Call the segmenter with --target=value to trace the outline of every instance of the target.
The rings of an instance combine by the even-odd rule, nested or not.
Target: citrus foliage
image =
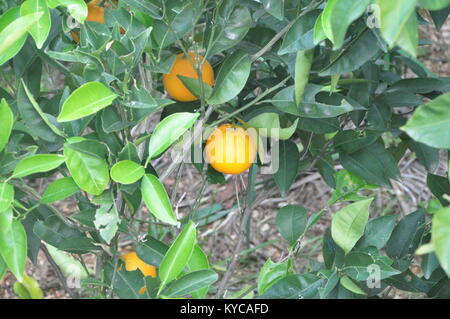
[[[34,263],[41,248],[56,263],[66,277],[79,282],[91,297],[155,298],[223,296],[233,269],[210,264],[196,233],[218,220],[226,218],[229,212],[217,204],[200,209],[195,205],[187,216],[179,216],[172,192],[162,184],[180,163],[174,160],[165,171],[153,166],[187,132],[192,132],[178,151],[178,159],[185,160],[192,144],[207,144],[202,129],[234,127],[233,139],[243,138],[238,148],[223,137],[210,138],[206,150],[207,157],[230,155],[231,160],[193,163],[208,183],[225,183],[222,173],[241,174],[249,169],[247,188],[240,198],[249,212],[257,206],[256,177],[265,167],[259,142],[264,137],[276,138],[279,151],[278,169],[269,175],[268,183],[285,196],[298,176],[316,170],[333,190],[331,199],[320,212],[309,212],[297,204],[281,208],[275,222],[289,248],[283,261],[267,260],[257,277],[257,295],[267,298],[367,298],[381,295],[388,287],[443,298],[450,298],[450,210],[450,175],[436,175],[440,150],[450,151],[450,80],[436,76],[418,60],[419,44],[418,24],[433,23],[439,30],[449,13],[449,0],[367,0],[363,1],[331,0],[218,0],[95,0],[87,4],[82,0],[5,0],[0,5],[0,280],[8,270],[18,279],[14,289],[21,298],[42,298],[42,294],[35,280],[26,274],[26,259]],[[407,150],[412,151],[428,172],[427,185],[436,198],[412,212],[387,211],[381,215],[373,209],[378,188],[391,188],[392,181],[402,179],[398,163]],[[336,202],[344,206],[332,215],[331,227],[321,237],[323,262],[316,262],[299,274],[294,266],[306,234]],[[73,195],[77,200],[77,214],[65,217],[54,204]],[[83,265],[78,256],[94,252],[104,266],[95,273]],[[49,180],[42,194],[28,186],[28,180]],[[420,249],[421,271],[413,273],[409,267]],[[131,240],[134,251],[122,256],[121,240]],[[157,126],[150,129],[148,119],[160,116]],[[243,214],[241,233],[245,232],[249,214]],[[402,68],[416,74],[411,78],[402,78]],[[141,219],[143,209],[151,213],[145,220]],[[245,129],[255,129],[252,137]],[[245,162],[236,163],[240,155]]]

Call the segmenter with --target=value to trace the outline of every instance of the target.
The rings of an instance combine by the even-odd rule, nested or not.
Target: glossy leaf
[[[300,156],[297,145],[293,142],[289,140],[280,141],[279,148],[279,166],[277,171],[275,172],[274,177],[276,183],[281,192],[282,196],[286,196],[298,173],[299,160]]]
[[[281,234],[291,245],[295,243],[300,236],[305,231],[307,222],[307,213],[305,208],[301,206],[297,205],[288,205],[281,208],[278,212],[276,217],[276,221],[277,227]]]
[[[161,284],[160,291],[170,282],[178,276],[186,265],[191,257],[196,241],[196,228],[194,223],[191,220],[185,227],[172,244],[163,259],[159,271],[159,277],[161,280]]]
[[[440,264],[450,278],[450,249],[449,251],[450,243],[450,208],[448,207],[442,209],[435,213],[433,217],[432,230],[432,241],[435,249],[435,253],[438,258]]]
[[[169,297],[179,297],[187,295],[199,289],[209,286],[218,280],[218,275],[214,271],[205,269],[206,270],[200,270],[189,273],[176,280],[171,282],[162,292],[163,295]]]
[[[289,265],[288,260],[282,263],[278,263],[274,262],[269,258],[263,266],[259,272],[258,279],[258,290],[259,294],[263,294],[273,285],[279,280],[286,276],[289,270]]]
[[[0,253],[4,261],[8,267],[10,271],[14,274],[18,281],[22,281],[25,268],[26,259],[27,255],[27,238],[25,230],[23,226],[20,221],[16,220],[12,222],[11,228],[9,231],[4,233],[0,232]]]
[[[301,275],[289,275],[283,278],[278,281],[273,285],[263,294],[258,297],[264,299],[313,299],[319,297],[319,293],[318,288],[322,286],[324,282],[324,280],[312,274],[309,273]]]
[[[130,184],[134,183],[140,179],[146,173],[144,167],[130,160],[124,160],[116,163],[111,169],[111,178],[116,182],[123,184]]]
[[[65,177],[56,180],[49,184],[43,194],[41,198],[41,203],[52,203],[64,199],[77,193],[80,189],[75,182],[72,177]]]
[[[58,122],[64,122],[71,121],[82,118],[95,113],[108,106],[117,98],[116,94],[103,84],[99,82],[88,82],[75,90],[67,99],[62,106],[61,112],[58,117]]]
[[[242,40],[250,28],[252,23],[252,18],[248,9],[241,5],[234,7],[235,2],[223,2],[219,10],[219,23],[217,26],[210,43],[207,49],[208,57],[221,52],[231,47]]]
[[[331,229],[332,237],[336,244],[343,249],[346,254],[349,253],[354,246],[364,233],[365,227],[368,221],[369,213],[369,208],[373,198],[362,200],[349,205],[340,210],[333,216]]]
[[[164,187],[155,175],[149,174],[145,174],[142,180],[141,187],[142,196],[144,200],[145,204],[149,210],[155,217],[164,222],[173,225],[177,225],[178,223],[177,219],[173,211],[171,203],[167,193]]]
[[[200,246],[197,243],[194,247],[191,257],[188,262],[187,266],[191,272],[195,271],[204,270],[210,269],[208,258]],[[199,299],[204,299],[207,294],[209,289],[209,285],[196,290],[191,293],[192,297]]]
[[[66,165],[72,177],[78,186],[83,190],[94,195],[100,195],[105,190],[109,183],[109,170],[107,162],[103,159],[101,159],[76,151],[65,145],[64,148],[64,155],[66,159]]]
[[[180,113],[175,113],[170,115],[165,118],[157,125],[150,138],[148,152],[148,160],[156,157],[162,153],[168,148],[189,129],[200,115],[200,113],[194,113],[182,112]]]
[[[314,28],[315,24],[320,12],[318,9],[313,11],[309,12],[302,16],[294,23],[286,34],[283,40],[281,47],[278,52],[279,55],[282,55],[310,49],[314,47],[315,45],[313,40],[314,36]]]
[[[83,23],[86,18],[88,14],[88,8],[86,4],[83,0],[46,0],[47,3],[50,8],[54,8],[59,6],[63,6],[66,7],[71,16],[78,21],[78,22]]]
[[[339,152],[341,163],[345,169],[363,178],[366,182],[386,187],[390,187],[389,178],[396,179],[400,174],[400,173],[392,154],[384,148],[384,145],[380,142],[376,142],[371,145],[361,149],[356,152],[350,154],[343,152]]]
[[[361,16],[365,11],[371,0],[352,1],[354,0],[329,0],[327,3],[322,14],[321,19],[322,27],[326,35],[334,44],[335,48],[339,48],[343,45],[346,33],[347,30],[351,23]]]
[[[12,226],[13,218],[13,212],[12,208],[7,208],[6,210],[0,211],[0,233],[2,233],[4,234],[10,231]]]
[[[287,140],[295,133],[299,119],[297,119],[290,125],[286,127],[282,127],[280,115],[278,113],[270,112],[265,113],[261,113],[246,122],[252,127],[258,129],[258,134],[261,136],[266,136],[280,139],[281,140]]]
[[[389,215],[376,218],[369,221],[366,226],[364,235],[358,243],[357,246],[362,247],[374,246],[380,249],[384,247],[388,241],[396,225],[397,219],[397,215]]]
[[[8,143],[9,139],[12,129],[14,121],[14,116],[8,104],[5,99],[1,99],[0,104],[0,152],[3,150]]]
[[[4,211],[10,207],[14,199],[14,189],[12,185],[5,183],[0,183],[0,212]]]
[[[21,178],[32,174],[50,171],[60,166],[65,160],[64,156],[56,154],[37,154],[23,159],[18,163],[15,169],[11,178]]]
[[[109,244],[117,232],[119,227],[120,220],[118,212],[115,205],[103,205],[96,210],[94,224],[97,230],[99,231],[100,235],[105,242]]]
[[[340,283],[343,287],[352,292],[356,294],[365,295],[367,294],[355,283],[348,277],[346,276],[344,276],[340,278]]]
[[[39,13],[31,14],[24,16],[19,17],[15,20],[8,24],[4,29],[0,31],[0,43],[3,43],[0,47],[0,65],[4,64],[7,61],[16,55],[20,50],[25,42],[23,38],[26,34],[35,24],[41,17],[44,14],[40,12]]]
[[[265,10],[270,14],[279,20],[283,20],[284,18],[284,4],[285,0],[262,0],[263,5]]]
[[[404,36],[404,34],[410,32],[408,21],[415,13],[415,8],[418,0],[401,0],[397,1],[383,0],[376,0],[380,10],[380,22],[381,28],[380,30],[383,37],[392,48]],[[417,27],[415,31],[417,34]]]
[[[212,96],[207,99],[208,104],[222,104],[231,100],[241,92],[245,85],[250,74],[251,66],[251,62],[249,57],[245,52],[238,50],[225,59],[220,68],[216,79]]]
[[[413,115],[401,129],[403,130],[416,141],[435,148],[444,149],[450,149],[450,130],[448,129],[450,126],[450,112],[448,112],[448,105],[450,105],[450,93],[447,93],[422,106],[418,107],[415,111]]]
[[[386,246],[386,252],[388,256],[397,258],[401,258],[405,256],[410,252],[414,252],[417,247],[412,246],[414,239],[416,235],[421,235],[421,231],[423,231],[423,226],[425,219],[425,209],[420,209],[409,214],[402,218],[395,228]]]
[[[43,14],[33,27],[28,31],[34,39],[36,43],[37,48],[40,49],[43,45],[47,38],[50,32],[51,26],[51,19],[50,12],[48,8],[45,0],[26,0],[21,6],[21,15],[24,16],[41,12]]]

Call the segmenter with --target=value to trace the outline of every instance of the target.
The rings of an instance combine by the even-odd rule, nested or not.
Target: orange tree
[[[332,189],[332,196],[320,212],[308,212],[300,204],[281,207],[274,222],[288,248],[282,260],[268,259],[256,275],[258,284],[238,293],[237,297],[256,295],[268,298],[365,298],[381,296],[392,287],[433,297],[450,297],[450,177],[435,169],[450,146],[450,81],[433,73],[416,58],[428,40],[418,37],[418,24],[433,24],[438,31],[449,14],[449,0],[139,0],[97,1],[87,4],[82,0],[4,0],[0,4],[0,279],[9,271],[18,279],[13,289],[21,298],[41,298],[38,282],[26,274],[26,260],[35,263],[42,249],[68,293],[74,296],[137,298],[212,297],[223,298],[233,280],[251,223],[251,214],[262,200],[278,192],[285,197],[294,181],[315,170]],[[199,207],[203,187],[190,211],[176,214],[177,183],[170,190],[162,183],[177,172],[186,160],[193,144],[204,146],[210,130],[228,122],[233,138],[210,138],[207,156],[230,155],[224,162],[215,156],[210,166],[203,158],[193,163],[206,183],[225,183],[222,173],[243,174],[248,180],[245,191],[239,193],[240,232],[234,252],[226,267],[210,264],[202,246],[204,238],[196,235],[229,214],[219,205]],[[427,185],[435,198],[404,214],[389,208],[374,208],[380,187],[388,189],[402,177],[397,163],[409,149],[428,171]],[[294,267],[306,232],[337,202],[342,208],[332,215],[332,222],[321,238],[323,262],[315,262],[299,273]],[[263,179],[258,178],[267,164],[262,156],[252,163],[257,153],[272,151],[277,168]],[[71,195],[76,199],[77,213],[68,215],[60,211],[58,203]],[[160,158],[172,149],[178,150],[177,159],[162,167]],[[87,253],[96,257],[96,270],[88,268],[82,257]],[[269,136],[271,143],[264,148],[255,145]],[[45,190],[37,191],[32,181],[44,182]],[[190,130],[192,134],[174,147],[183,135]],[[246,155],[238,166],[237,154]],[[255,192],[256,179],[263,189]],[[121,248],[126,242],[131,248],[125,252]],[[406,70],[413,76],[402,78]],[[421,269],[412,273],[412,265]]]

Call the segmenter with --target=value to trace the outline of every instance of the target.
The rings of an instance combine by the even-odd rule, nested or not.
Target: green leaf
[[[369,267],[372,265],[378,266],[379,273],[379,280],[382,280],[392,276],[397,275],[401,273],[399,270],[395,269],[381,260],[377,260],[370,255],[364,252],[351,252],[345,256],[345,265],[342,269],[348,276],[355,280],[360,281],[366,281],[371,275]]]
[[[365,198],[356,194],[361,189],[363,189],[366,185],[363,179],[356,175],[351,173],[345,169],[340,171],[336,172],[335,176],[336,184],[335,190],[332,192],[332,196],[326,205],[331,205],[341,200],[346,200],[357,201]]]
[[[13,202],[14,198],[14,188],[10,184],[4,183],[0,183],[0,212],[2,212],[6,210],[11,207],[11,203]]]
[[[172,114],[163,119],[156,127],[151,136],[149,141],[148,158],[147,162],[152,159],[160,155],[185,133],[194,123],[200,115],[200,113],[195,113],[181,112]]]
[[[113,287],[113,291],[119,298],[124,299],[141,299],[145,298],[146,294],[140,294],[139,292],[142,287],[145,286],[145,281],[143,276],[140,270],[131,271],[127,271],[125,266],[121,260],[116,266],[112,261],[108,261],[104,267],[104,272],[106,279],[110,282]]]
[[[180,274],[188,262],[193,252],[196,241],[196,228],[194,222],[190,221],[185,227],[172,244],[164,257],[159,270],[159,277],[161,281],[160,291],[170,282]]]
[[[46,244],[49,253],[64,275],[64,276],[69,277],[75,279],[84,279],[88,277],[88,273],[79,260],[76,259],[67,253],[59,250],[51,245]],[[92,269],[88,268],[88,272],[92,272]]]
[[[93,250],[101,250],[101,248],[94,245],[92,239],[84,236],[80,231],[65,224],[60,218],[55,215],[50,215],[44,221],[40,220],[36,222],[33,227],[33,231],[36,235],[38,237],[45,242],[59,249],[79,254],[83,254]]]
[[[279,165],[278,170],[274,173],[274,178],[277,185],[280,190],[282,196],[286,196],[298,173],[299,161],[300,156],[297,145],[293,142],[289,140],[282,140],[279,144],[279,159],[278,161]]]
[[[340,278],[340,283],[343,287],[352,292],[356,294],[362,295],[366,295],[366,293],[355,283],[348,277],[346,276],[344,276]]]
[[[232,47],[243,39],[252,25],[252,17],[247,7],[240,5],[234,7],[235,3],[233,0],[229,2],[222,2],[221,6],[218,9],[218,24],[214,26],[215,30],[212,39],[210,39],[211,35],[209,33],[207,38],[210,44],[207,48],[207,54],[206,58],[214,55]]]
[[[353,247],[362,236],[369,217],[369,208],[373,198],[362,200],[349,205],[340,210],[333,216],[331,229],[332,237],[336,244],[343,249],[346,254],[350,252]]]
[[[243,51],[237,50],[225,59],[220,68],[216,79],[212,96],[207,99],[208,104],[222,104],[231,100],[241,92],[245,85],[250,74],[251,66],[251,62],[249,56]]]
[[[434,172],[438,168],[439,162],[439,150],[435,148],[430,147],[422,143],[411,140],[412,141],[408,141],[408,145],[411,150],[416,154],[417,158],[422,165],[426,168],[428,172]]]
[[[101,159],[73,150],[65,144],[64,147],[64,155],[66,159],[66,164],[68,169],[76,184],[83,190],[94,195],[100,195],[105,190],[109,183],[109,170],[107,162],[103,159]]]
[[[419,5],[430,10],[440,10],[450,6],[450,0],[419,0]]]
[[[51,26],[51,19],[50,12],[48,8],[45,0],[26,0],[21,6],[20,12],[22,16],[37,13],[42,13],[42,15],[36,23],[33,28],[30,29],[29,32],[34,39],[36,43],[37,48],[41,49],[48,36],[50,32]]]
[[[201,270],[210,269],[210,267],[208,259],[206,255],[202,249],[198,244],[196,244],[187,265],[190,271],[196,271]],[[196,290],[191,293],[192,297],[196,298],[197,299],[204,299],[207,294],[209,290],[209,286],[207,286]]]
[[[322,286],[325,280],[320,278],[315,275],[307,273],[302,275],[289,275],[279,280],[273,285],[263,294],[258,297],[264,299],[314,299],[319,297],[319,293],[318,288]]]
[[[202,288],[209,286],[218,280],[218,275],[213,270],[200,270],[189,273],[176,280],[171,282],[162,292],[162,295],[169,297],[179,297],[187,295]]]
[[[364,13],[371,1],[367,0],[354,1],[352,0],[328,0],[321,17],[322,21],[321,21],[323,30],[326,35],[333,43],[336,49],[341,48],[344,42],[346,32],[349,26]]]
[[[279,280],[289,274],[289,263],[290,262],[286,261],[282,263],[278,263],[274,262],[269,258],[263,266],[259,272],[258,279],[258,290],[259,294],[263,294],[272,286]]]
[[[284,18],[284,4],[285,0],[262,0],[263,5],[265,10],[270,14],[279,20],[283,20]]]
[[[80,23],[84,22],[88,14],[88,8],[84,0],[46,0],[47,4],[50,8],[55,8],[58,6],[62,6],[66,7],[71,16],[75,19]]]
[[[147,15],[148,15],[153,18],[158,20],[162,19],[163,15],[163,11],[164,9],[159,7],[151,1],[145,0],[123,0],[123,2],[127,4],[131,7],[138,10]]]
[[[152,237],[147,237],[148,239],[144,242],[139,244],[136,249],[137,254],[141,259],[147,263],[156,266],[154,267],[159,267],[169,247],[162,242]]]
[[[402,218],[395,228],[386,246],[386,252],[388,256],[395,258],[401,258],[405,256],[409,253],[413,253],[417,247],[414,247],[413,242],[415,237],[421,235],[423,232],[423,228],[425,220],[425,209],[421,209],[409,214]]]
[[[400,0],[396,1],[386,0],[377,0],[377,3],[380,10],[380,20],[381,28],[380,30],[383,37],[387,42],[391,48],[398,42],[401,37],[404,37],[404,32],[409,32],[409,30],[405,31],[405,28],[409,29],[408,22],[411,16],[415,15],[415,8],[418,0]]]
[[[124,160],[116,163],[111,169],[111,177],[115,182],[123,184],[132,184],[141,179],[145,172],[144,167],[130,160]]]
[[[358,69],[373,57],[379,54],[381,51],[377,44],[377,40],[372,31],[371,30],[367,30],[358,37],[342,50],[339,54],[330,64],[320,71],[320,76],[324,76],[342,74],[348,73]]]
[[[56,180],[49,184],[43,194],[41,198],[41,203],[52,203],[64,199],[77,193],[80,189],[75,182],[72,177],[65,177]]]
[[[12,208],[7,208],[6,210],[0,211],[0,233],[6,233],[10,231],[12,226],[13,218],[14,217],[13,214]]]
[[[163,185],[155,175],[151,174],[145,174],[142,180],[141,187],[142,196],[144,200],[145,204],[149,210],[155,217],[164,222],[173,225],[178,225],[179,223],[173,211],[171,203],[167,193]]]
[[[278,52],[278,55],[282,55],[292,53],[299,51],[303,51],[311,49],[315,46],[313,39],[314,35],[314,28],[316,21],[319,16],[320,10],[314,10],[299,17],[298,19],[291,27],[284,37],[282,44]]]
[[[9,139],[12,129],[14,121],[14,116],[8,104],[5,99],[1,99],[0,104],[0,152],[3,150],[8,143]]]
[[[366,226],[364,235],[358,243],[356,247],[367,247],[372,246],[376,247],[380,249],[384,247],[388,241],[396,225],[397,219],[397,215],[393,215],[383,216],[373,219],[368,222]]]
[[[401,33],[400,33],[396,43],[398,46],[410,54],[413,58],[417,56],[418,52],[419,37],[418,30],[418,20],[416,14],[412,14],[407,21]]]
[[[282,119],[278,113],[272,112],[265,113],[261,113],[247,121],[250,126],[257,129],[259,136],[266,136],[276,138],[282,140],[287,140],[295,133],[299,119],[297,118],[293,123],[289,122],[287,123],[288,127],[282,127],[281,123]]]
[[[190,77],[180,75],[176,75],[183,83],[190,92],[196,97],[200,99],[207,99],[211,96],[212,92],[212,87],[210,87],[207,83],[203,82],[203,96],[202,93],[202,89],[201,84],[198,79]]]
[[[108,106],[117,98],[116,94],[103,84],[99,82],[88,82],[76,89],[67,99],[62,106],[62,108],[57,120],[60,122],[65,122],[79,119],[95,113]]]
[[[192,28],[196,23],[203,9],[204,5],[202,1],[191,1],[193,0],[186,1],[172,0],[170,1],[165,1],[163,7],[160,3],[158,6],[163,8],[163,15],[165,12],[164,20],[156,19],[158,20],[153,21],[153,30],[152,35],[156,42],[157,46],[160,50],[165,47],[184,37]],[[145,5],[148,9],[149,7],[148,1],[145,1]],[[137,1],[143,2],[142,0]],[[132,2],[137,2],[136,0]]]
[[[430,102],[417,108],[413,115],[401,129],[404,131],[416,141],[438,149],[450,149],[450,112],[448,112],[448,107],[450,104],[450,93],[442,95]]]
[[[64,156],[56,154],[39,154],[30,156],[23,159],[18,163],[14,171],[12,176],[9,178],[21,178],[32,174],[50,171],[60,166],[65,160]]]
[[[16,220],[12,222],[11,229],[7,232],[0,232],[0,254],[11,272],[12,272],[20,283],[23,279],[23,275],[25,268],[26,259],[27,255],[27,238],[25,230],[23,226],[20,221]]]
[[[20,17],[9,23],[4,29],[0,31],[0,43],[2,44],[0,47],[0,65],[4,64],[7,61],[16,55],[20,50],[25,43],[25,39],[24,37],[29,30],[34,27],[35,23],[40,19],[43,14],[42,11],[38,13],[32,14]]]
[[[276,217],[276,221],[277,227],[281,234],[291,245],[294,244],[303,233],[305,231],[307,222],[307,213],[305,208],[301,206],[297,205],[288,205],[281,208],[278,212]]]
[[[437,175],[431,174],[429,173],[427,176],[427,186],[434,196],[436,196],[442,205],[448,205],[450,204],[448,200],[446,200],[444,196],[445,194],[450,195],[450,181],[445,177]]]
[[[308,50],[301,50],[297,52],[295,66],[295,102],[297,106],[301,105],[305,91],[307,85],[309,81],[310,72],[314,57],[314,49]]]
[[[384,144],[380,141],[374,143],[371,145],[361,149],[356,152],[350,154],[343,152],[339,152],[341,163],[345,169],[363,178],[368,183],[390,188],[389,178],[394,179],[398,177],[400,173],[395,160],[390,152],[384,148]]]
[[[36,101],[26,85],[23,79],[21,81],[21,87],[24,91],[27,96],[28,100],[28,103],[31,104],[34,109],[34,113],[28,113],[27,116],[33,115],[37,114],[53,133],[62,137],[65,137],[65,135],[51,122],[47,116],[42,110],[39,105]]]
[[[450,243],[450,207],[442,209],[435,213],[433,217],[432,230],[432,241],[435,249],[435,253],[438,258],[440,264],[450,278],[450,249],[449,251]]]
[[[101,237],[109,244],[117,232],[119,227],[120,220],[118,212],[115,205],[103,205],[96,210],[94,223],[95,227],[99,232]]]

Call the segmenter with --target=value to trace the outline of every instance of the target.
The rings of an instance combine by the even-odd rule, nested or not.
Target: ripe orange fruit
[[[256,157],[256,146],[250,134],[246,130],[241,127],[229,124],[223,124],[212,132],[207,141],[205,151],[208,161],[214,169],[222,173],[229,174],[240,174],[250,168]]]
[[[150,276],[154,278],[156,277],[156,269],[154,266],[147,264],[143,261],[137,256],[136,252],[131,252],[121,256],[121,259],[124,261],[126,270],[129,271],[134,271],[138,269],[139,269],[144,276]],[[139,294],[144,294],[147,288],[143,287],[139,290]]]
[[[184,76],[196,79],[198,79],[198,75],[194,66],[197,67],[199,63],[203,60],[203,57],[192,52],[188,52],[189,57],[186,57],[184,53],[177,55],[175,60],[169,73],[163,75],[163,84],[166,91],[170,96],[172,98],[178,101],[185,102],[196,101],[198,98],[194,96],[177,76],[178,75]],[[211,86],[214,84],[214,72],[212,67],[209,62],[205,60],[202,66],[201,73],[203,82]]]

